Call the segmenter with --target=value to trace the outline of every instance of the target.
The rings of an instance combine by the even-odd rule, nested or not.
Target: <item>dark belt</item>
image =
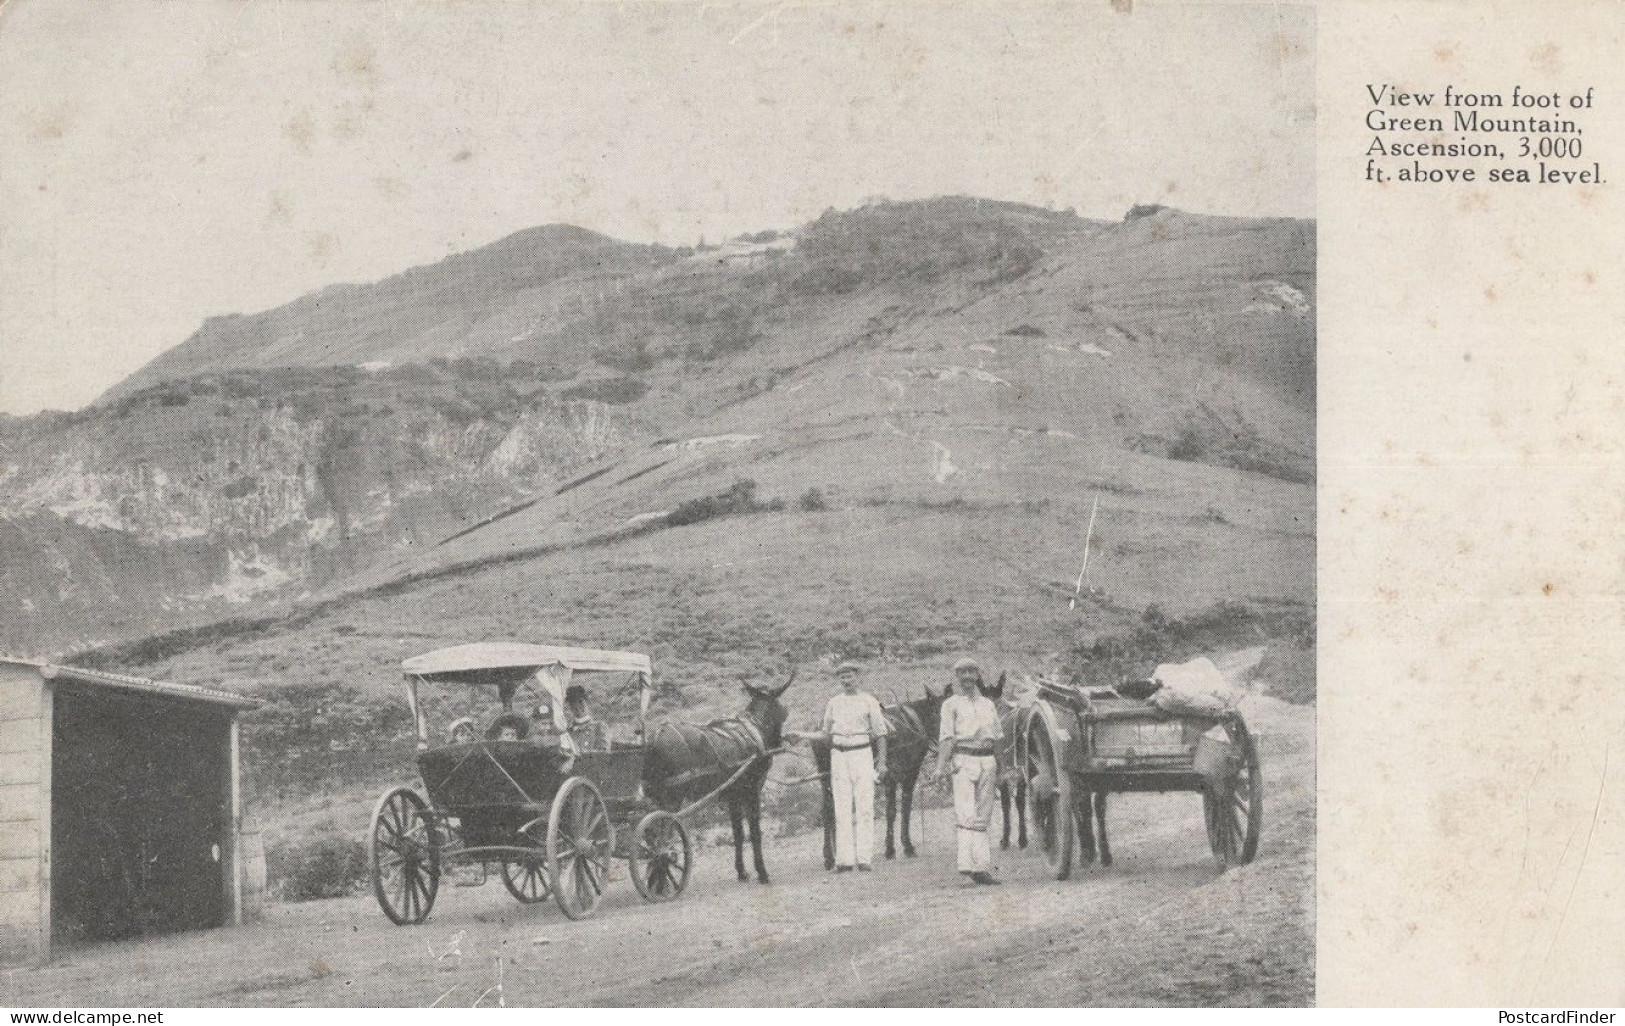
[[[831,747],[836,750],[846,752],[868,749],[872,743],[867,741],[856,745],[841,745],[832,743]]]
[[[956,744],[954,750],[954,754],[959,755],[986,757],[990,757],[994,755],[994,746],[989,746],[967,747]]]

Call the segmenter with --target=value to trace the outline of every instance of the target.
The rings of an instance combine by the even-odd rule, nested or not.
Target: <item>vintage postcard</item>
[[[1599,4],[1547,25],[1440,4],[531,2],[11,3],[0,8],[0,986],[3,1004],[24,1008],[695,1006],[1207,1006],[1620,1004],[1625,917],[1607,761],[1622,720],[1603,680],[1619,625],[1618,357],[1593,338],[1620,304],[1614,200],[1622,83],[1604,55],[1621,28]]]

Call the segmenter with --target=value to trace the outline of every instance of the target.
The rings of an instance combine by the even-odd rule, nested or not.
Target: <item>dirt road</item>
[[[1116,796],[1109,813],[1116,866],[1076,870],[1070,881],[1054,881],[1036,852],[1007,851],[998,858],[1003,887],[973,889],[953,872],[949,813],[935,810],[927,819],[921,857],[879,863],[874,874],[825,874],[814,834],[769,843],[770,887],[736,882],[728,849],[703,848],[689,891],[672,905],[644,906],[625,877],[615,880],[595,920],[567,922],[552,904],[522,908],[494,880],[479,888],[443,887],[429,922],[413,929],[390,926],[369,896],[274,907],[261,925],[70,950],[48,967],[0,971],[0,1002],[22,1006],[368,1005],[670,1005],[1113,1005],[1306,1004],[1313,1001],[1314,709],[1273,704],[1254,718],[1263,735],[1266,820],[1258,861],[1221,875],[1208,851],[1195,795]]]

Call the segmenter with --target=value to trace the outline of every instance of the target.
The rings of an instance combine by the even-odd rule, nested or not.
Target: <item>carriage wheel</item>
[[[1071,873],[1075,835],[1070,779],[1062,769],[1049,729],[1043,720],[1035,717],[1026,736],[1029,817],[1039,848],[1056,879],[1065,881]]]
[[[1233,774],[1217,786],[1203,793],[1204,816],[1211,850],[1223,868],[1250,863],[1255,858],[1260,838],[1263,812],[1261,773],[1256,741],[1243,722],[1236,720],[1224,724],[1232,746],[1239,754],[1233,769]]]
[[[395,788],[380,799],[373,812],[368,855],[374,893],[385,915],[396,925],[419,924],[427,917],[437,894],[440,870],[437,836],[427,806],[411,788]]]
[[[510,894],[521,903],[533,904],[543,902],[553,893],[547,866],[539,851],[537,857],[519,862],[502,862],[501,867],[502,879]]]
[[[608,880],[615,835],[603,799],[594,785],[584,778],[572,777],[558,790],[549,815],[546,850],[555,901],[568,918],[581,919],[591,915],[599,903]]]
[[[692,851],[686,831],[678,817],[666,811],[653,811],[635,826],[632,850],[629,859],[632,878],[638,892],[646,901],[659,902],[674,900],[685,890],[692,871]]]

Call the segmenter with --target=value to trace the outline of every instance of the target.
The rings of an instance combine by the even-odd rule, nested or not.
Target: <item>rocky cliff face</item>
[[[123,636],[114,619],[142,631],[142,616],[110,616],[115,606],[169,625],[241,611],[248,604],[291,600],[392,550],[430,546],[501,507],[553,489],[579,467],[640,434],[641,428],[623,413],[601,402],[524,394],[525,380],[490,367],[445,365],[400,371],[239,372],[161,385],[79,414],[31,418],[0,432],[0,552],[8,569],[0,588],[24,615],[0,623],[0,646],[31,649]]]

